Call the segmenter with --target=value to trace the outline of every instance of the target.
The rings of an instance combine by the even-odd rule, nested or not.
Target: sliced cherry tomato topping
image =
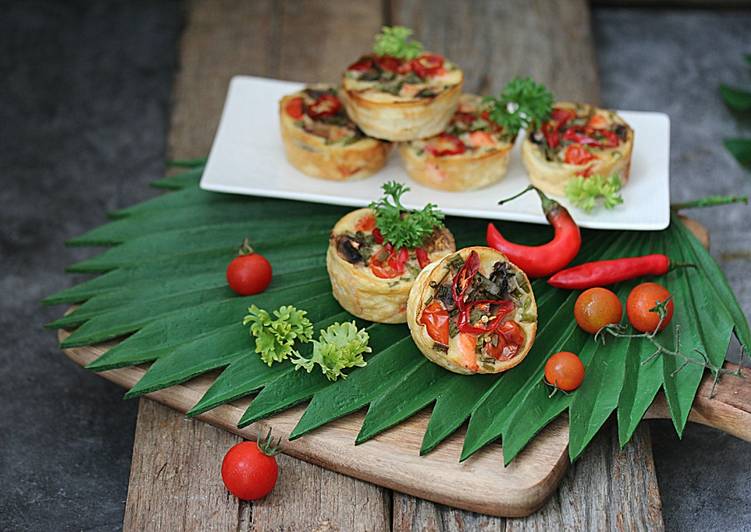
[[[614,131],[604,130],[598,130],[597,132],[605,138],[604,142],[602,142],[602,146],[610,148],[619,146],[620,140],[617,135]]]
[[[426,326],[428,335],[435,341],[447,346],[449,342],[449,314],[440,301],[434,299],[423,311],[420,318],[420,323]]]
[[[402,65],[402,61],[396,57],[390,56],[380,56],[377,60],[379,66],[382,70],[397,73]]]
[[[411,61],[411,68],[417,75],[424,79],[428,77],[438,75],[443,71],[444,59],[443,57],[437,54],[422,54],[422,55]]]
[[[428,142],[426,149],[430,154],[436,157],[461,154],[465,152],[466,148],[465,146],[459,138],[453,135],[442,133]]]
[[[525,339],[524,333],[520,326],[514,320],[509,320],[501,325],[498,329],[490,342],[486,342],[483,347],[485,352],[498,360],[507,360],[512,358],[517,354]]]
[[[377,228],[373,229],[372,234],[376,243],[381,245],[384,241],[384,239],[380,230],[376,227]]]
[[[370,69],[374,66],[374,62],[372,58],[368,57],[362,57],[357,61],[349,66],[347,69],[349,71],[364,72]]]
[[[288,101],[285,106],[285,110],[287,114],[295,120],[299,120],[303,118],[304,112],[304,102],[302,97],[295,97]]]
[[[580,144],[571,144],[566,149],[564,156],[564,161],[566,164],[583,165],[595,159],[595,156],[593,155]]]
[[[431,262],[427,252],[422,248],[416,248],[415,251],[416,257],[418,261],[420,268],[424,268]]]
[[[333,116],[337,114],[341,108],[342,105],[339,99],[333,94],[323,94],[316,99],[316,101],[309,107],[308,112],[309,116],[314,119]]]
[[[609,125],[607,120],[604,115],[594,114],[588,121],[586,125],[588,128],[597,129],[606,129]]]
[[[599,141],[591,136],[583,127],[571,127],[564,132],[563,139],[570,142],[585,145],[591,145],[595,147],[600,147],[601,145]]]
[[[357,221],[355,228],[356,231],[362,231],[364,232],[373,231],[376,226],[376,220],[374,215],[368,214]]]
[[[464,124],[468,126],[472,124],[476,119],[475,115],[469,112],[458,111],[454,114],[453,119],[456,122]]]
[[[546,141],[546,142],[549,147],[554,149],[558,147],[560,140],[559,135],[556,124],[553,122],[547,122],[542,125],[541,129]]]
[[[560,128],[570,121],[576,118],[576,112],[570,109],[554,108],[551,113],[551,121],[555,123],[556,128]]]
[[[404,272],[406,263],[408,259],[408,252],[406,248],[400,248],[396,251],[391,244],[389,242],[371,258],[370,267],[373,274],[378,277],[387,279],[401,276]]]

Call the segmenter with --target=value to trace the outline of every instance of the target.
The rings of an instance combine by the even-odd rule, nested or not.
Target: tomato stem
[[[253,248],[250,244],[248,237],[245,237],[239,249],[238,250],[238,255],[247,255],[255,253]]]
[[[280,436],[277,440],[275,444],[272,437],[272,430],[270,427],[265,438],[263,436],[259,427],[259,431],[257,441],[257,445],[260,451],[264,454],[268,456],[273,456],[279,453],[280,451],[279,447],[281,443],[282,438]]]

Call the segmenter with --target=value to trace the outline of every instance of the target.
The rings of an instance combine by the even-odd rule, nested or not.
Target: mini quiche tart
[[[455,251],[454,237],[445,226],[436,227],[432,234],[425,238],[422,247],[414,249],[401,248],[396,249],[384,240],[376,226],[376,220],[373,209],[362,208],[349,213],[339,220],[332,231],[327,252],[327,266],[334,296],[344,309],[354,315],[367,320],[384,323],[402,323],[406,321],[407,298],[411,287],[420,270],[431,262]]]
[[[610,176],[616,173],[624,186],[629,177],[634,137],[633,129],[615,112],[583,104],[559,102],[553,108],[550,120],[543,123],[539,129],[528,135],[522,146],[522,158],[532,184],[545,192],[556,195],[564,195],[566,184],[573,178],[580,176],[588,177],[594,175]]]
[[[407,320],[414,341],[423,354],[433,362],[453,372],[463,374],[499,373],[514,367],[524,359],[534,342],[537,326],[537,308],[533,292],[527,276],[501,253],[490,247],[467,247],[431,264],[422,271],[415,282],[408,299]]]
[[[348,67],[342,78],[342,98],[350,117],[367,135],[391,141],[405,141],[429,137],[438,134],[446,128],[457,106],[463,82],[463,73],[458,67],[437,54],[423,53],[414,59],[400,59],[392,56],[366,55]]]
[[[378,171],[385,165],[391,147],[389,143],[367,137],[347,115],[334,87],[322,85],[315,85],[293,94],[284,97],[280,102],[280,119],[281,131],[286,157],[295,168],[310,176],[339,181],[356,179],[366,177]]]
[[[452,191],[472,190],[488,186],[501,180],[507,173],[510,152],[516,137],[504,132],[502,127],[489,118],[489,113],[479,96],[463,94],[460,99],[459,106],[450,121],[446,130],[438,135],[424,140],[418,140],[400,144],[399,151],[405,163],[407,171],[414,180],[424,185],[441,190]]]

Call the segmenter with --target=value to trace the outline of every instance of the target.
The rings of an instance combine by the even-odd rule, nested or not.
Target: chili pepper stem
[[[688,268],[697,268],[699,267],[695,264],[691,263],[675,263],[671,261],[670,266],[668,270],[669,272],[677,269]]]
[[[530,185],[520,192],[510,197],[500,200],[497,204],[502,205],[521,196],[530,191],[533,190],[537,193],[540,199],[542,208],[546,216],[555,208],[559,207],[558,202],[549,198],[545,193],[538,188],[532,185]]]
[[[512,196],[498,201],[498,205],[502,205],[519,197],[525,194],[531,190],[538,190],[532,185],[530,185],[524,189],[520,192]]]

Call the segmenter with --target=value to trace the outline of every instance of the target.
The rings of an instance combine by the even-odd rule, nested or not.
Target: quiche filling
[[[506,361],[514,358],[525,343],[526,335],[520,323],[537,321],[530,295],[531,289],[523,274],[518,274],[504,261],[495,262],[486,276],[481,271],[480,258],[475,250],[464,261],[458,253],[447,260],[447,267],[442,279],[430,283],[433,293],[418,318],[418,322],[425,326],[427,333],[434,342],[433,348],[444,352],[462,366],[474,373],[481,369],[493,371],[495,361]]]
[[[369,270],[374,276],[383,279],[390,279],[393,287],[403,283],[411,283],[425,266],[431,262],[430,255],[437,251],[454,249],[453,238],[445,226],[436,227],[432,233],[424,239],[421,246],[413,249],[403,247],[397,248],[385,241],[380,231],[376,226],[376,217],[372,214],[367,214],[358,220],[353,231],[346,231],[335,236],[336,253],[345,261],[356,267]]]
[[[368,54],[363,56],[347,68],[344,77],[344,89],[358,92],[366,96],[377,97],[384,94],[395,99],[411,100],[432,98],[449,88],[462,82],[462,74],[459,68],[439,54],[423,53],[413,59],[402,59],[391,56],[381,56],[374,54]]]
[[[538,129],[529,135],[529,140],[537,145],[547,161],[582,166],[575,174],[589,178],[595,162],[618,159],[624,157],[623,145],[628,138],[630,128],[615,112],[595,108],[584,103],[553,107],[550,120],[542,123]]]
[[[326,145],[350,145],[367,137],[348,116],[335,88],[306,88],[288,101],[285,106],[285,112],[293,119],[296,126],[311,134],[323,139]]]
[[[419,156],[426,154],[436,157],[448,157],[469,154],[480,154],[493,152],[499,149],[509,148],[516,138],[508,132],[504,132],[503,127],[489,118],[489,111],[480,97],[464,94],[461,99],[458,107],[445,131],[434,137],[423,140],[417,140],[410,142],[411,149]]]

